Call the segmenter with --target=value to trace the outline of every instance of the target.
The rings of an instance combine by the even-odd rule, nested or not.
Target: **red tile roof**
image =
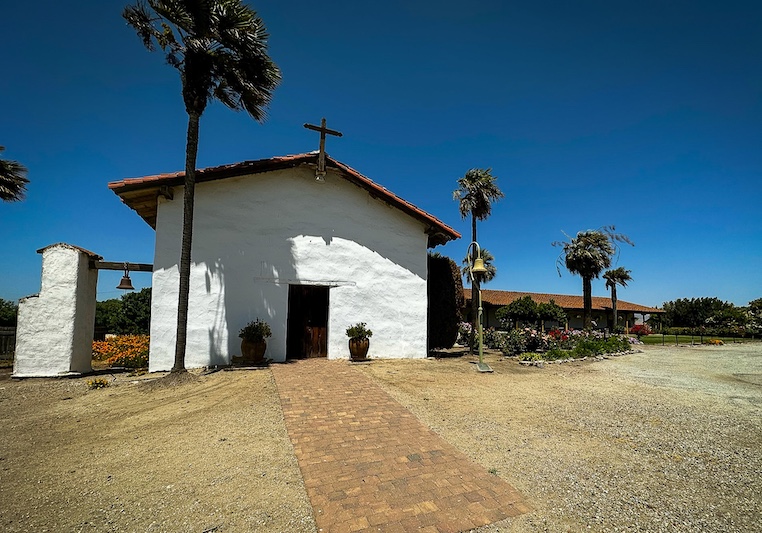
[[[371,196],[389,204],[424,223],[427,227],[430,248],[461,237],[459,233],[433,216],[410,203],[346,165],[326,155],[326,169],[334,168],[342,178],[368,191]],[[183,186],[185,171],[134,178],[130,178],[109,183],[108,187],[120,197],[122,201],[137,212],[152,228],[156,228],[156,213],[157,197],[162,187]],[[251,175],[305,165],[309,166],[316,165],[318,156],[317,152],[285,156],[199,169],[197,173],[197,183],[247,175]]]
[[[482,299],[483,303],[499,306],[507,305],[524,296],[529,296],[537,303],[549,303],[551,299],[559,306],[565,309],[583,310],[584,306],[582,296],[507,291],[482,289]],[[663,309],[644,306],[617,299],[617,311],[654,314],[664,313]],[[592,310],[611,310],[611,299],[607,297],[598,297],[592,296]],[[464,296],[469,302],[471,298],[471,288],[464,288]]]
[[[49,245],[37,250],[37,253],[41,254],[47,250],[54,247],[62,247],[76,250],[83,253],[87,255],[92,259],[98,260],[102,260],[104,258],[96,253],[75,245],[73,245],[66,243],[61,242]]]

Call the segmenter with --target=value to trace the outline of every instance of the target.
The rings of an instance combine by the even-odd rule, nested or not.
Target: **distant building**
[[[548,303],[552,300],[559,306],[564,309],[567,315],[567,323],[559,325],[568,329],[583,329],[583,297],[581,296],[494,290],[486,290],[482,289],[483,326],[499,328],[500,324],[495,314],[498,309],[509,304],[522,297],[529,296],[537,303]],[[629,329],[636,323],[636,315],[640,315],[640,322],[644,321],[649,315],[663,314],[665,310],[632,303],[618,299],[617,306],[619,325]],[[613,329],[613,318],[612,303],[610,298],[592,296],[592,319],[597,325],[596,329]],[[471,304],[471,287],[464,289],[464,296],[466,300],[466,312],[470,314]],[[548,327],[555,327],[555,324],[547,324]]]

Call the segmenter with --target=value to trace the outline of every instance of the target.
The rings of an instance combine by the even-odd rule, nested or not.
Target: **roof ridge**
[[[339,172],[342,177],[368,191],[370,195],[384,201],[423,223],[428,234],[429,248],[461,237],[460,233],[434,216],[397,195],[351,167],[333,158],[326,154],[326,163]],[[155,197],[163,186],[182,186],[185,171],[129,178],[107,183],[108,187],[133,209],[152,227],[156,227],[156,212]],[[316,163],[318,154],[314,152],[310,152],[241,162],[197,169],[197,182],[210,181],[295,167],[304,164]]]

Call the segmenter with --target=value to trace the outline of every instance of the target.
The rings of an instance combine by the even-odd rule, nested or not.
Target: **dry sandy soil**
[[[448,441],[523,492],[536,510],[528,515],[483,528],[480,532],[599,531],[759,532],[762,521],[762,343],[713,347],[643,347],[643,352],[605,360],[527,367],[492,355],[486,359],[496,373],[478,374],[468,358],[410,361],[378,361],[358,367]],[[275,383],[269,370],[227,371],[193,375],[182,383],[166,384],[152,376],[106,375],[112,386],[90,391],[85,379],[10,381],[7,369],[0,373],[0,526],[3,531],[243,531],[314,532],[312,514],[281,415]]]

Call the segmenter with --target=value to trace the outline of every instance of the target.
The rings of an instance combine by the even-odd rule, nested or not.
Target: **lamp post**
[[[472,286],[475,287],[478,300],[477,328],[479,352],[479,361],[476,368],[480,372],[493,372],[490,366],[483,362],[483,336],[482,317],[483,311],[480,284],[478,276],[487,272],[485,267],[478,242],[474,241],[469,244],[467,258]],[[472,248],[474,248],[476,256],[472,256]]]

